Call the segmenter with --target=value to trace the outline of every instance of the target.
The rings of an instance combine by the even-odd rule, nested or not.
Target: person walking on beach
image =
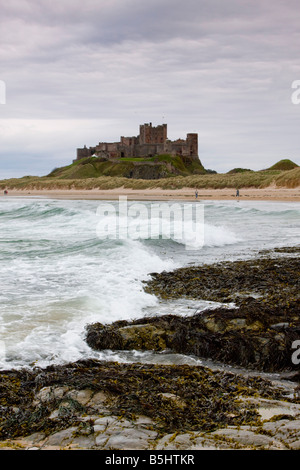
[[[198,196],[198,191],[196,188],[195,193],[195,197],[197,200]]]
[[[237,189],[236,192],[236,197],[239,197],[239,189]]]

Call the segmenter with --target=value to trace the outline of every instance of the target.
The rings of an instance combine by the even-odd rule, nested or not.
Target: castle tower
[[[150,122],[140,126],[139,144],[160,144],[164,143],[167,139],[167,124],[158,125],[157,127],[152,127],[152,123]]]
[[[187,145],[187,149],[190,156],[199,158],[198,157],[198,134],[196,133],[190,133],[186,135],[188,136],[187,137],[186,141]]]

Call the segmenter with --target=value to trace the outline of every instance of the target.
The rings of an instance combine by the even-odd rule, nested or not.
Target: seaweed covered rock
[[[225,302],[235,302],[235,308],[221,307],[203,311],[192,316],[186,317],[171,315],[144,318],[129,322],[116,322],[107,327],[100,324],[88,325],[87,330],[87,342],[94,349],[128,349],[161,351],[167,349],[180,353],[216,360],[226,363],[268,371],[277,371],[297,369],[299,365],[292,363],[293,343],[300,339],[300,319],[299,315],[300,287],[299,283],[300,261],[296,255],[299,249],[290,250],[290,255],[286,257],[265,258],[212,265],[184,268],[168,273],[152,274],[152,278],[146,285],[146,290],[161,297],[177,298],[182,297],[197,299],[215,300]],[[105,335],[104,348],[101,344]]]
[[[90,347],[97,350],[106,350],[104,349],[120,350],[124,349],[124,345],[122,336],[117,329],[109,326],[104,325],[100,323],[96,323],[94,328],[87,327],[87,333],[86,340]]]
[[[207,265],[180,268],[171,272],[151,273],[152,279],[145,284],[145,290],[150,293],[166,299],[173,299],[183,297],[194,299],[201,299],[220,302],[234,302],[238,304],[249,296],[259,299],[263,303],[267,301],[275,306],[283,307],[293,301],[299,301],[300,283],[300,260],[299,256],[300,248],[294,247],[295,256],[264,257],[243,261],[226,262]]]
[[[158,437],[166,433],[200,431],[211,431],[229,425],[245,425],[260,421],[254,405],[245,406],[240,397],[259,397],[267,399],[282,399],[286,396],[282,389],[277,389],[270,381],[257,377],[245,377],[222,371],[212,371],[204,367],[155,365],[151,364],[122,364],[92,360],[86,360],[59,366],[50,366],[44,369],[0,371],[0,440],[39,433],[43,433],[45,439],[53,434],[61,436],[64,430],[72,430],[74,438],[78,434],[96,438],[95,444],[104,443],[109,437],[103,434],[110,421],[117,421],[117,417],[131,421],[131,430],[139,417],[151,427],[152,434]]]
[[[140,319],[132,322],[127,322],[127,326],[119,327],[118,322],[109,326],[109,334],[105,343],[107,349],[115,349],[113,343],[108,345],[109,337],[121,336],[122,340],[116,349],[129,350],[148,350],[161,351],[169,349],[177,353],[187,354],[245,367],[250,367],[266,371],[277,371],[288,370],[298,368],[292,363],[293,343],[300,338],[300,322],[295,320],[296,314],[292,307],[290,317],[285,310],[285,322],[278,322],[278,315],[274,323],[273,311],[266,307],[262,308],[255,300],[250,299],[237,309],[220,308],[212,310],[208,310],[190,317],[181,317],[173,315]],[[102,350],[98,336],[102,338],[104,331],[101,324],[92,324],[87,327],[87,343],[94,349]]]
[[[140,324],[128,324],[120,327],[120,322],[116,322],[116,324],[106,326],[99,323],[87,326],[86,341],[90,347],[96,350],[110,349],[115,350],[129,350],[133,349],[142,350],[162,350],[166,349],[167,345],[166,341],[167,333],[164,329],[150,324],[138,325]]]

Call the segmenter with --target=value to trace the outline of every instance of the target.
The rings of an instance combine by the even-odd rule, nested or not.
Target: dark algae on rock
[[[87,327],[87,342],[93,349],[148,350],[162,351],[168,349],[178,353],[188,354],[236,365],[271,372],[298,368],[292,361],[292,344],[300,338],[299,300],[300,284],[299,280],[300,265],[295,248],[289,255],[223,263],[178,269],[173,272],[165,272],[158,274],[152,274],[152,278],[145,286],[146,291],[163,298],[177,298],[202,299],[225,303],[217,308],[204,310],[192,316],[182,317],[174,315],[148,317],[129,322],[125,321],[116,322],[111,325],[94,324]],[[229,302],[234,302],[234,308],[225,304]]]
[[[210,370],[204,367],[109,363],[93,360],[86,360],[62,366],[51,366],[44,369],[4,371],[0,373],[0,439],[13,438],[39,432],[49,434],[82,422],[82,416],[93,416],[96,412],[92,404],[86,405],[76,399],[75,391],[88,391],[92,397],[101,392],[105,397],[106,411],[116,416],[132,419],[139,414],[153,419],[155,430],[158,435],[169,432],[198,430],[209,431],[231,424],[239,425],[257,422],[258,416],[254,407],[247,408],[239,401],[242,396],[257,396],[277,399],[282,396],[282,392],[273,389],[268,381],[255,377],[246,378],[230,373]]]
[[[299,300],[299,278],[300,266],[299,255],[300,249],[297,249],[299,256],[277,257],[264,257],[244,261],[226,262],[202,266],[181,268],[172,272],[152,273],[152,280],[146,285],[146,290],[163,298],[177,298],[183,296],[190,298],[226,302],[238,302],[247,296],[260,297],[261,302],[271,301],[275,302],[286,303],[295,299]]]

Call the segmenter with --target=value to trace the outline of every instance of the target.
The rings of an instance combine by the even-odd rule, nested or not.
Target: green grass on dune
[[[118,162],[106,161],[99,159],[87,159],[78,161],[65,167],[55,169],[47,176],[40,177],[34,176],[25,176],[21,178],[14,178],[0,181],[0,189],[40,190],[71,189],[92,189],[96,188],[104,190],[123,187],[130,189],[149,189],[153,188],[170,189],[195,188],[202,189],[247,188],[263,188],[273,185],[279,188],[295,188],[300,186],[300,167],[296,165],[293,169],[286,170],[278,169],[277,163],[267,170],[255,171],[248,170],[238,171],[232,171],[222,174],[200,174],[202,165],[195,162],[189,163],[190,168],[185,166],[181,159],[163,155],[156,157],[156,161],[163,161],[166,165],[171,163],[184,170],[188,168],[189,174],[185,171],[176,175],[169,173],[168,177],[157,179],[136,179],[122,176],[133,168],[134,163],[131,159]],[[153,156],[150,161],[155,161]]]
[[[287,171],[292,170],[296,168],[299,168],[297,164],[293,162],[289,159],[283,159],[281,160],[269,168],[269,170],[274,170]]]

